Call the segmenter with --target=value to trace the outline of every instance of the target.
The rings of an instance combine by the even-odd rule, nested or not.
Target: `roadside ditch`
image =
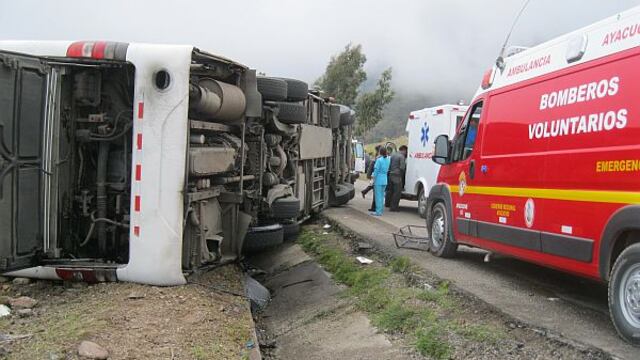
[[[425,272],[407,258],[390,256],[373,248],[363,239],[359,239],[332,226],[316,223],[304,226],[298,240],[248,260],[253,270],[253,276],[264,284],[271,292],[272,298],[269,305],[255,315],[259,342],[263,357],[267,359],[464,359],[521,359],[544,358],[580,359],[611,359],[600,350],[573,343],[541,329],[533,328],[516,321],[469,294],[461,292],[452,285]],[[365,265],[355,259],[359,255],[373,262]]]

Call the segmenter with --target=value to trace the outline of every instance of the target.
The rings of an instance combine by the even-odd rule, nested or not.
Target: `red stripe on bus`
[[[137,181],[141,181],[141,166],[140,164],[136,164],[135,171],[135,180]]]
[[[140,212],[141,204],[141,197],[138,195],[137,194],[134,198],[134,211],[139,212]]]

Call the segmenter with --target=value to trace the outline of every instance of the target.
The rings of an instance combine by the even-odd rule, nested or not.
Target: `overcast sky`
[[[323,73],[328,59],[350,42],[361,44],[368,58],[367,68],[373,78],[386,66],[394,67],[394,88],[403,91],[413,91],[427,94],[444,93],[460,93],[462,99],[470,96],[476,89],[484,71],[495,59],[509,28],[523,1],[519,0],[393,0],[315,0],[233,0],[229,1],[213,0],[172,1],[154,0],[0,0],[0,37],[8,39],[117,40],[127,42],[177,43],[192,44],[202,49],[229,57],[271,75],[295,77],[312,82]],[[640,0],[531,0],[512,36],[510,44],[530,46],[640,4]]]

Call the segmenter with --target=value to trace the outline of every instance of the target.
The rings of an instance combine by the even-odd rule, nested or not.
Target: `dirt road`
[[[483,262],[485,252],[462,247],[459,256],[452,260],[437,258],[427,253],[413,250],[397,249],[393,243],[391,233],[408,224],[424,225],[424,220],[417,215],[415,202],[402,201],[401,212],[394,213],[388,212],[381,218],[375,218],[368,215],[367,211],[371,198],[363,200],[357,191],[357,197],[346,206],[329,209],[323,213],[327,218],[338,223],[345,228],[370,241],[376,247],[392,254],[407,256],[426,270],[443,279],[450,280],[459,288],[474,295],[512,317],[530,325],[546,329],[571,341],[596,347],[622,359],[640,359],[640,350],[629,345],[618,337],[608,316],[606,287],[600,284],[509,258],[496,256],[488,263]],[[366,183],[358,181],[355,188],[362,188]]]

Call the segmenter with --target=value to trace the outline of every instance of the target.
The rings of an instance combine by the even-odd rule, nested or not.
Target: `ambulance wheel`
[[[308,84],[305,82],[299,80],[286,78],[279,78],[287,83],[287,101],[292,102],[298,102],[306,100],[308,95]]]
[[[282,225],[278,224],[274,224],[272,225],[252,227],[246,233],[243,245],[243,253],[256,253],[282,244],[284,239],[284,233]]]
[[[283,101],[287,99],[287,90],[288,92],[287,84],[284,80],[276,78],[266,77],[257,77],[257,88],[261,95],[264,101]]]
[[[454,257],[457,251],[457,244],[452,242],[449,230],[449,224],[448,213],[445,206],[441,201],[435,205],[427,222],[427,226],[429,234],[429,251],[437,257],[449,258]]]
[[[297,124],[304,124],[307,119],[307,110],[306,106],[296,103],[278,102],[277,104],[279,109],[278,113],[277,118],[282,123],[290,125]]]
[[[427,197],[424,191],[425,190],[421,188],[418,195],[418,213],[421,218],[426,218],[427,212]]]
[[[628,342],[636,346],[640,346],[640,243],[627,247],[618,257],[613,267],[609,283],[608,298],[610,315],[616,329],[620,336]]]

